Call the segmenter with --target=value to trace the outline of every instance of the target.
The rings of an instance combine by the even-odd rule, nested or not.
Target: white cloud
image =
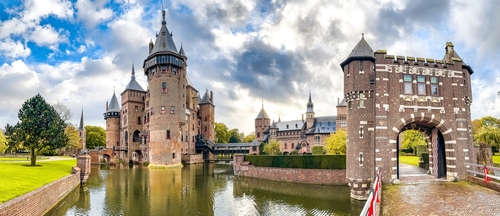
[[[55,45],[61,42],[67,41],[66,35],[62,35],[58,32],[50,25],[45,25],[43,26],[36,26],[33,30],[33,31],[28,32],[26,38],[31,41],[35,42],[36,44],[40,46],[49,45]],[[54,49],[58,47],[50,47]]]
[[[111,19],[113,15],[113,11],[109,8],[105,8],[105,6],[108,1],[106,0],[99,0],[95,1],[85,0],[78,0],[75,5],[77,10],[77,16],[78,20],[82,21],[88,29],[90,29],[101,23],[102,23]]]
[[[0,41],[0,54],[1,54],[7,57],[15,58],[22,57],[26,57],[30,55],[31,54],[31,50],[26,46],[20,42],[18,41],[13,41],[12,39],[8,38],[7,39],[1,40]]]
[[[44,1],[36,0],[26,0],[24,3],[25,9],[22,16],[22,20],[27,23],[32,22],[38,23],[42,17],[46,17],[50,15],[54,15],[60,18],[69,18],[73,16],[73,8],[71,2],[67,0],[42,0]]]

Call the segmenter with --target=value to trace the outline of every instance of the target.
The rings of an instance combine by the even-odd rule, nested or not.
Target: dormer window
[[[289,125],[287,123],[286,128],[289,129]]]

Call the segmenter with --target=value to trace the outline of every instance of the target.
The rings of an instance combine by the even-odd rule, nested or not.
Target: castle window
[[[135,111],[137,114],[138,110],[138,106],[135,106]]]
[[[421,95],[426,95],[425,82],[425,76],[417,76],[417,86],[418,94]]]
[[[413,80],[412,75],[405,75],[407,74],[403,75],[404,87],[404,94],[412,94],[412,82]]]
[[[151,108],[151,116],[154,115],[154,108]]]
[[[161,106],[161,113],[164,114],[165,112],[165,106]]]
[[[437,95],[439,94],[438,87],[438,77],[430,77],[431,89],[431,94],[433,95]]]
[[[257,138],[260,138],[260,132],[257,132]]]
[[[360,126],[359,131],[359,138],[363,138],[363,132],[364,134],[363,127],[364,126]]]
[[[171,114],[175,114],[175,110],[174,106],[171,106],[171,111],[170,112]]]
[[[359,166],[363,166],[363,154],[361,151],[359,154],[359,160],[358,158],[359,162]]]
[[[284,149],[287,149],[287,143],[284,144]]]
[[[207,121],[207,117],[205,117],[205,121]]]
[[[137,124],[141,124],[141,117],[138,117],[138,119]]]
[[[166,139],[170,139],[171,137],[170,130],[166,130]]]
[[[347,103],[348,105],[348,109],[352,109],[352,101],[348,101]]]
[[[207,132],[207,126],[204,127],[204,132]]]
[[[167,91],[167,87],[166,82],[162,82],[162,91],[163,93],[167,93],[168,89]]]
[[[295,148],[294,147],[294,143],[291,143],[291,149]]]
[[[161,73],[166,73],[167,69],[168,68],[164,65],[162,65],[161,68]]]
[[[365,72],[363,70],[363,63],[364,62],[360,61],[360,73],[361,73]]]
[[[320,143],[320,136],[318,135],[317,134],[314,138],[314,142],[316,143]]]
[[[175,153],[172,153],[172,158],[175,159]]]
[[[345,121],[341,121],[341,127],[346,127],[346,122]]]
[[[194,131],[194,124],[192,124],[192,131]]]
[[[359,108],[365,108],[364,103],[365,99],[366,99],[364,94],[365,93],[361,92],[359,94]]]

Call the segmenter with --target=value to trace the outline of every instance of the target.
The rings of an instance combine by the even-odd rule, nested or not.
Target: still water
[[[332,215],[359,215],[364,204],[350,199],[348,186],[329,186],[279,182],[239,177],[234,177],[231,164],[208,163],[204,164],[188,165],[180,169],[156,170],[140,167],[93,167],[86,186],[77,188],[51,210],[47,215],[204,215]]]

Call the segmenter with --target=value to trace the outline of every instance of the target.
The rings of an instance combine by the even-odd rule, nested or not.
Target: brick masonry
[[[56,181],[48,184],[34,191],[28,193],[22,196],[16,198],[7,202],[0,204],[0,216],[33,215],[42,215],[48,211],[56,204],[80,184],[80,172],[77,172]],[[78,168],[73,170],[79,170]]]
[[[262,167],[257,167],[250,165],[248,161],[244,161],[244,155],[233,155],[233,167],[234,175],[277,181],[292,182],[313,184],[334,185],[347,185],[346,174],[346,170],[322,169],[306,169],[284,168]]]

